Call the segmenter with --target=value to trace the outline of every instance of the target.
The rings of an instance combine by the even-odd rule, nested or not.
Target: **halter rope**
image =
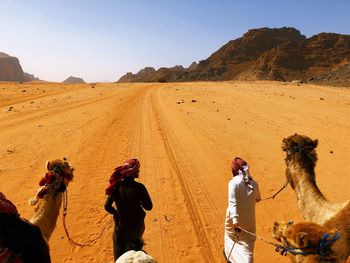
[[[65,232],[66,235],[69,241],[72,245],[74,245],[82,247],[90,246],[91,244],[96,242],[102,235],[105,230],[109,229],[112,225],[113,221],[111,221],[105,225],[104,226],[101,231],[96,238],[91,239],[87,241],[84,243],[79,243],[75,241],[70,237],[66,224],[66,219],[68,203],[67,189],[64,193],[63,198],[63,225]]]
[[[287,187],[288,183],[287,181],[281,188],[279,191],[278,191],[273,195],[267,198],[264,198],[260,200],[260,202],[263,201],[265,201],[269,199],[274,199],[283,189]]]
[[[229,254],[226,259],[227,259],[227,263],[231,262],[229,260],[229,259],[232,253],[234,247],[237,241],[235,241],[239,239],[239,235],[238,234],[234,234],[234,236],[236,240],[233,241],[233,244],[229,253]],[[225,256],[226,258],[226,255]]]
[[[260,240],[261,240],[270,245],[273,245],[275,247],[275,251],[281,253],[281,254],[285,251],[285,247],[282,245],[269,241],[262,237],[247,230],[241,227],[236,227],[240,230],[255,237]],[[231,248],[229,256],[228,255],[227,260],[229,259],[230,254],[231,255],[234,245],[238,242],[236,241],[235,240]],[[238,235],[234,235],[237,237],[238,237]],[[228,260],[227,262],[229,262]]]
[[[241,227],[237,227],[241,230],[246,233],[256,237],[256,238],[261,240],[268,244],[272,245],[276,247],[280,247],[281,245],[278,244],[273,242],[269,241],[262,237],[247,230]]]

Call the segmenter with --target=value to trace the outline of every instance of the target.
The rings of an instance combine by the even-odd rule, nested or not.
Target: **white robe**
[[[255,203],[261,199],[258,185],[254,180],[250,180],[249,184],[245,181],[242,174],[235,176],[230,180],[228,190],[229,195],[228,198],[228,207],[226,213],[225,227],[224,244],[224,248],[226,257],[229,257],[229,261],[233,263],[249,263],[253,262],[253,250],[256,237],[242,231],[238,233],[238,238],[237,242],[234,242],[233,237],[235,233],[233,225],[237,223],[244,229],[255,234],[256,230],[255,213]]]
[[[235,242],[228,236],[226,232],[225,233],[224,239],[225,243],[225,248],[224,246],[226,256],[231,263],[252,263],[253,261],[253,252],[255,241],[247,242],[248,241],[245,242],[241,241]]]

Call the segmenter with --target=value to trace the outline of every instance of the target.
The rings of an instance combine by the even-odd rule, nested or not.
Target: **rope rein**
[[[233,245],[232,246],[228,256],[227,257],[227,262],[230,262],[229,259],[232,253],[234,247],[237,241],[235,241],[239,239],[239,235],[238,234],[234,234],[235,238],[234,242],[233,240]]]
[[[111,221],[105,225],[104,226],[98,236],[85,242],[86,243],[79,243],[75,241],[70,237],[66,224],[66,219],[68,203],[67,190],[64,192],[63,199],[63,225],[65,232],[66,235],[70,243],[71,244],[76,246],[85,247],[89,246],[94,243],[102,236],[103,232],[110,228],[112,226],[113,222],[114,221]]]
[[[277,247],[282,246],[278,244],[273,242],[269,241],[262,237],[247,230],[240,227],[238,227],[240,230],[246,233],[256,237],[256,238],[265,242],[266,243],[274,246]]]
[[[260,240],[261,240],[270,245],[272,245],[275,247],[275,251],[282,254],[286,255],[287,251],[287,249],[282,245],[269,241],[262,237],[247,230],[243,228],[239,227],[236,227],[240,230],[246,233],[255,237]],[[235,239],[232,246],[228,257],[227,258],[229,261],[229,257],[230,257],[234,247],[237,242]],[[240,237],[236,234],[235,233],[235,237],[239,238]]]
[[[262,201],[269,200],[270,199],[274,199],[283,189],[287,187],[288,183],[289,182],[286,182],[279,191],[278,191],[273,195],[267,198],[264,198],[259,201]]]

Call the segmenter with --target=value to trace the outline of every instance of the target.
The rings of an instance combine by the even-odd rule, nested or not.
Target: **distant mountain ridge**
[[[78,77],[71,76],[69,77],[61,83],[73,84],[77,84],[82,83],[80,84],[86,83],[83,79]]]
[[[0,52],[0,81],[9,81],[22,82],[27,81],[40,80],[31,74],[23,72],[23,70],[18,59],[18,58],[9,55],[3,52]]]
[[[36,77],[32,74],[31,74],[24,72],[24,75],[25,81],[39,81],[40,79]]]
[[[322,83],[320,76],[337,68],[341,65],[345,65],[350,63],[350,35],[346,35],[331,33],[321,33],[308,38],[301,34],[296,28],[284,27],[282,28],[263,28],[250,30],[240,38],[230,41],[204,60],[199,61],[199,63],[192,63],[190,67],[186,68],[179,66],[168,68],[163,67],[156,70],[149,66],[135,74],[129,72],[120,78],[117,82],[163,82],[186,81],[216,81],[233,80],[237,79],[242,80],[278,80],[282,81],[301,80],[313,82],[318,79],[317,83]],[[338,74],[337,84],[342,85],[345,74]]]

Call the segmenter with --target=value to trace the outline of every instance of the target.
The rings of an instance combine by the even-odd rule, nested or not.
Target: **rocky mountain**
[[[73,84],[77,84],[86,83],[82,78],[74,77],[75,76],[71,76],[69,77],[61,83]]]
[[[182,81],[196,81],[203,80],[218,81],[239,79],[244,80],[276,80],[287,81],[296,80],[313,81],[324,74],[350,62],[350,35],[344,35],[332,33],[323,33],[307,38],[294,28],[282,27],[284,28],[263,28],[250,30],[240,38],[230,41],[206,59],[192,64],[187,68],[180,66],[176,66],[172,68],[161,68],[157,70],[148,67],[135,74],[129,72],[118,80],[118,82],[159,82]],[[343,81],[341,74],[338,79],[339,84]]]
[[[0,81],[13,81],[20,82],[25,81],[25,78],[23,70],[19,62],[18,58],[10,56],[6,53],[0,52]]]
[[[336,68],[340,65],[350,61],[350,36],[330,33],[322,33],[303,41],[284,43],[269,51],[264,53],[256,62],[251,69],[247,70],[243,76],[244,77],[252,79],[262,79],[285,80],[301,79],[306,81],[312,78],[317,78],[317,76]]]
[[[36,77],[32,74],[31,74],[24,72],[24,75],[25,81],[39,81],[40,79]]]
[[[32,74],[30,74],[25,72],[24,73],[22,68],[18,59],[18,58],[14,57],[2,52],[0,52],[0,81],[22,82],[33,81],[38,81],[39,79]]]
[[[349,63],[342,65],[335,69],[326,72],[310,79],[309,78],[309,82],[319,84],[328,85],[339,86],[343,86],[350,87],[350,63]]]

